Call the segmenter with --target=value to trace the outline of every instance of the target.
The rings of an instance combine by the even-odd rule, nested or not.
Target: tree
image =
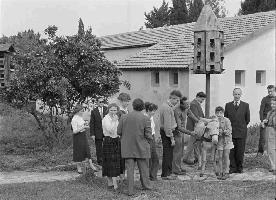
[[[205,3],[206,5],[210,5],[212,9],[216,16],[216,17],[221,18],[225,17],[227,12],[225,6],[224,8],[225,0],[205,0]]]
[[[255,13],[258,12],[264,12],[272,10],[275,10],[276,6],[275,5],[275,0],[243,0],[245,1],[241,2],[241,9],[240,9],[238,14],[244,15],[249,14]]]
[[[190,2],[189,12],[189,16],[190,22],[194,22],[197,21],[198,18],[204,5],[202,1],[203,0],[192,0],[194,1]]]
[[[28,110],[35,118],[46,139],[51,147],[58,142],[58,138],[65,129],[58,115],[64,114],[69,115],[74,104],[83,102],[89,97],[103,96],[108,97],[118,92],[121,84],[129,86],[127,82],[119,80],[121,73],[118,68],[106,59],[101,49],[101,43],[92,33],[92,29],[84,30],[80,19],[78,34],[71,36],[56,36],[57,26],[50,26],[45,30],[45,34],[48,35],[48,40],[41,39],[39,34],[35,34],[32,30],[26,31],[10,38],[4,37],[2,41],[14,43],[17,52],[13,57],[12,62],[15,67],[14,77],[11,81],[9,86],[1,90],[2,95],[10,105],[19,108],[24,108],[34,100],[40,99],[50,110],[48,117],[41,115],[34,109]]]
[[[166,0],[163,0],[163,2],[161,6],[159,8],[153,7],[153,10],[148,13],[144,13],[146,20],[145,24],[146,28],[152,28],[161,27],[165,25],[169,25],[170,23],[170,11],[168,5],[169,4],[164,1]]]
[[[170,24],[172,25],[181,24],[189,22],[188,9],[187,10],[186,0],[172,0],[173,7],[171,9],[170,20]]]
[[[79,22],[78,30],[78,34],[81,38],[85,33],[84,28],[84,25],[82,20],[80,17]]]

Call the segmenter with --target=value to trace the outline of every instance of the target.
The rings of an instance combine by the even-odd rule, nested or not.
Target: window
[[[177,85],[178,85],[179,80],[178,79],[178,72],[174,71],[172,73],[171,71],[169,77],[170,85],[176,86]]]
[[[235,85],[240,86],[245,86],[245,71],[243,70],[235,70]]]
[[[159,86],[160,82],[159,72],[155,71],[153,72],[151,72],[151,80],[152,86],[156,86],[154,87]]]
[[[0,57],[0,65],[4,65],[4,59],[1,59]]]
[[[5,83],[1,83],[1,87],[4,87],[5,85]]]
[[[4,78],[5,75],[4,74],[0,74],[0,78]]]
[[[4,69],[4,65],[0,65],[0,69]]]
[[[256,73],[256,84],[261,85],[265,85],[266,83],[266,72],[263,70],[257,70]]]
[[[0,52],[0,58],[4,58],[4,52]]]

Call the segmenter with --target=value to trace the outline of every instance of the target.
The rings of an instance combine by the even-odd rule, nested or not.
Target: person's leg
[[[185,154],[183,160],[183,161],[188,163],[193,162],[194,162],[194,149],[195,141],[196,141],[195,137],[190,136],[189,139]]]
[[[232,173],[233,171],[233,173],[237,172],[236,155],[235,157],[238,146],[237,148],[237,140],[239,139],[234,138],[232,139],[234,146],[234,148],[230,150],[230,156],[229,154],[230,164],[230,173]]]
[[[171,143],[170,138],[168,138],[165,134],[164,130],[160,129],[160,133],[162,142],[163,150],[162,169],[162,172],[161,177],[166,177],[170,175],[170,163],[171,157],[170,159],[171,153]]]
[[[267,147],[268,151],[268,155],[270,163],[270,170],[273,171],[271,170],[276,170],[276,132],[274,128],[272,127],[268,127],[266,128],[268,141],[267,140],[268,149]]]
[[[112,182],[115,190],[118,189],[117,178],[118,177],[112,177]]]
[[[81,162],[76,162],[77,169],[78,173],[82,174],[83,173],[82,169]]]
[[[151,187],[149,179],[149,171],[147,159],[137,159],[137,163],[140,175],[140,179],[143,189],[151,189]]]
[[[180,135],[175,136],[175,145],[173,149],[173,155],[172,168],[172,172],[175,174],[181,174],[182,172],[181,168],[181,164],[183,148],[182,142],[183,138],[182,139],[182,134],[178,134]]]
[[[244,172],[243,171],[243,164],[244,156],[245,148],[246,138],[241,138],[237,139],[237,147],[236,156],[235,154],[236,159],[237,171],[240,173]]]
[[[155,139],[153,136],[153,139],[151,147],[151,153],[150,164],[151,164],[149,172],[150,172],[149,177],[150,175],[151,180],[157,180],[157,174],[159,166],[159,160],[158,155],[156,151]]]
[[[129,195],[133,195],[134,193],[134,168],[135,160],[132,158],[128,158],[126,159],[125,160],[126,168],[127,172],[127,176],[128,188],[128,193]]]
[[[92,164],[92,159],[89,159],[88,161],[90,166],[92,170],[97,171],[97,169],[93,163]]]
[[[229,159],[230,149],[224,149],[223,155],[224,163],[224,173],[228,173],[227,174],[229,173],[230,160]]]
[[[97,162],[99,165],[102,165],[102,152],[103,140],[101,139],[95,139],[96,152]]]
[[[220,179],[223,172],[223,150],[219,149],[221,150],[218,150],[218,155],[219,159],[218,164],[219,164],[219,168],[218,173],[219,171],[219,176],[218,176]]]
[[[108,187],[112,187],[113,186],[112,177],[107,177],[107,179]]]
[[[263,154],[265,149],[264,150],[265,144],[265,128],[261,127],[260,128],[260,135],[259,139],[258,152],[259,154]]]

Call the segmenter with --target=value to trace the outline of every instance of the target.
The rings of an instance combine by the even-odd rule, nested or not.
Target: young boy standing
[[[217,106],[215,110],[215,115],[218,117],[219,121],[219,134],[217,147],[219,158],[219,172],[218,179],[225,180],[230,177],[229,176],[229,170],[230,162],[229,158],[230,150],[235,147],[234,146],[232,140],[232,129],[230,120],[228,118],[224,117],[224,110],[221,106]],[[224,162],[224,167],[223,165]]]

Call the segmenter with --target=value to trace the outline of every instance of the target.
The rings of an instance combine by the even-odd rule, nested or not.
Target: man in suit
[[[142,111],[144,108],[144,102],[140,99],[135,99],[133,102],[133,111],[128,114],[122,115],[118,125],[117,134],[121,136],[121,154],[125,161],[127,172],[128,189],[128,193],[131,197],[134,193],[134,172],[135,162],[137,162],[140,174],[140,178],[143,189],[147,190],[151,189],[149,178],[149,171],[148,160],[150,157],[150,145],[152,138],[151,126],[151,122],[149,118],[142,113]]]
[[[90,125],[90,135],[95,142],[96,149],[97,163],[100,165],[102,165],[102,153],[103,137],[102,121],[103,117],[107,114],[107,108],[108,107],[104,106],[104,98],[100,97],[97,102],[97,107],[92,110],[91,112]]]
[[[190,115],[187,119],[187,124],[186,126],[187,130],[191,131],[195,131],[194,130],[195,125],[202,116],[203,119],[204,115],[201,105],[205,100],[206,98],[206,94],[203,92],[199,92],[196,94],[196,98],[190,103],[190,110],[192,114],[193,112],[194,117],[190,117],[193,115]],[[195,156],[199,152],[195,152],[195,146],[196,148],[195,141],[196,143],[196,138],[192,136],[190,136],[190,137],[186,151],[186,153],[184,157],[183,162],[187,164],[193,164],[197,162],[197,158],[194,158]]]
[[[263,98],[261,102],[260,110],[259,111],[260,120],[262,123],[265,118],[266,120],[267,114],[271,109],[271,100],[274,96],[275,98],[275,86],[273,85],[268,85],[267,89],[268,93],[268,95]],[[265,129],[264,127],[260,127],[260,136],[259,140],[258,151],[257,155],[263,154],[265,149],[264,150],[265,144]]]
[[[231,122],[232,128],[232,139],[234,144],[234,148],[230,150],[230,172],[228,173],[243,173],[243,160],[244,156],[246,139],[247,135],[247,126],[250,121],[250,115],[249,104],[240,100],[242,94],[242,90],[240,88],[236,88],[233,90],[233,94],[234,100],[230,102],[226,103],[224,116],[228,118]]]

